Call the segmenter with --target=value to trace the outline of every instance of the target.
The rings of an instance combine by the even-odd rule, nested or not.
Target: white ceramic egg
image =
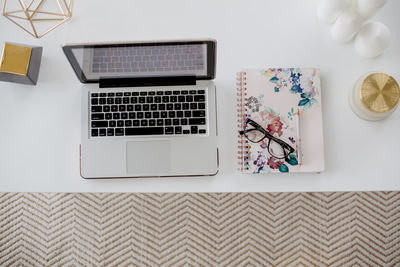
[[[389,46],[391,39],[391,34],[388,28],[382,23],[374,21],[376,22],[369,22],[364,25],[359,32],[355,38],[355,42],[354,45],[356,50],[361,56],[369,58],[375,57],[383,53],[385,49]]]
[[[369,19],[370,18],[374,15],[386,4],[387,0],[357,0],[357,10],[360,15],[365,19]]]
[[[334,23],[341,13],[342,13],[349,1],[350,0],[321,0],[317,9],[317,17],[322,21],[330,24]]]
[[[343,12],[338,18],[332,26],[331,29],[331,33],[332,37],[335,41],[342,42],[347,42],[353,39],[362,26],[363,20],[357,13],[353,12]]]

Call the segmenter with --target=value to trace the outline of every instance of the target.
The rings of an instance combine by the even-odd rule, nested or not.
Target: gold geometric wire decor
[[[3,4],[2,13],[6,18],[31,35],[36,38],[40,38],[56,28],[68,20],[72,17],[72,12],[73,0],[4,0]]]

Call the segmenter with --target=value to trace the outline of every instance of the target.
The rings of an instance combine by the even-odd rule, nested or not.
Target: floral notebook
[[[324,170],[324,152],[321,99],[320,76],[320,69],[310,68],[272,68],[263,70],[247,69],[237,74],[238,96],[238,127],[239,135],[238,148],[239,170],[244,173],[309,172],[320,172]]]

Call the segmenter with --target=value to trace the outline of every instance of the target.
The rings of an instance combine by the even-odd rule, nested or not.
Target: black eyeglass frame
[[[254,143],[258,143],[262,141],[266,138],[270,139],[269,140],[267,146],[269,154],[273,157],[278,159],[282,159],[289,160],[288,156],[295,151],[295,149],[287,143],[280,139],[275,137],[272,135],[260,125],[254,121],[250,119],[247,119],[245,125],[244,130],[239,132],[241,134],[239,135],[244,135],[250,142]],[[270,146],[271,140],[275,141],[277,143],[282,147],[284,152],[284,156],[282,157],[278,157],[274,155],[270,152]],[[246,133],[250,132],[252,131],[258,131],[264,134],[264,137],[262,138],[258,141],[254,141],[248,138]],[[248,124],[252,125],[254,128],[250,129],[246,129]],[[286,151],[290,151],[287,154]]]

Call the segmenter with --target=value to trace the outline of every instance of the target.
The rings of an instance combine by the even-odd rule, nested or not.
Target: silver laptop
[[[216,88],[213,82],[216,69],[216,40],[191,40],[87,44],[64,44],[63,50],[79,80],[86,84],[82,91],[82,118],[80,156],[80,171],[83,178],[151,177],[215,175],[218,171],[217,125],[216,114]]]

